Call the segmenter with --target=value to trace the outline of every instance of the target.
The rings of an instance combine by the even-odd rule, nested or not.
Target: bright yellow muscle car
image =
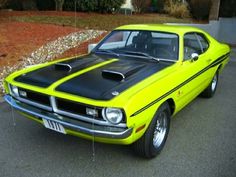
[[[128,25],[117,28],[104,38],[88,55],[64,59],[38,65],[13,73],[5,79],[4,84],[6,91],[5,100],[23,115],[44,125],[45,127],[61,133],[74,135],[84,138],[106,143],[125,144],[133,144],[134,149],[137,154],[148,158],[154,157],[162,150],[168,135],[171,117],[179,111],[199,94],[205,97],[212,97],[216,90],[218,82],[218,76],[228,61],[230,49],[227,45],[220,43],[207,33],[197,28],[191,27],[164,25]]]

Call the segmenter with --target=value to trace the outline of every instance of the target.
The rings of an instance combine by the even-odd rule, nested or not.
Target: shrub
[[[223,17],[236,17],[236,1],[234,0],[221,0],[220,9],[220,16]]]
[[[98,0],[98,11],[102,13],[107,13],[119,10],[122,4],[124,4],[125,0]]]
[[[157,0],[157,12],[162,13],[163,13],[164,10],[165,0]]]
[[[3,8],[6,4],[8,0],[0,0],[0,8]]]
[[[55,1],[51,0],[42,0],[44,1],[40,0],[36,0],[36,2],[38,10],[55,10]]]
[[[70,11],[74,11],[75,9],[78,11],[91,12],[95,12],[108,13],[119,10],[121,6],[124,2],[126,0],[77,0],[73,1],[69,0],[65,0],[64,9]]]
[[[208,19],[210,11],[211,5],[211,0],[189,0],[190,9],[193,17],[197,19],[201,19],[200,20],[204,19]]]
[[[168,0],[167,2],[166,0],[165,9],[164,7],[165,12],[172,16],[174,16],[178,18],[185,18],[190,17],[190,13],[188,8],[188,4],[187,3],[177,2],[179,1]]]
[[[77,10],[80,11],[88,11],[86,12],[96,11],[98,6],[98,1],[96,0],[77,0]]]

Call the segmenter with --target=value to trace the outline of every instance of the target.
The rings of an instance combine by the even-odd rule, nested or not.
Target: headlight
[[[104,108],[103,111],[103,118],[110,122],[110,123],[114,124],[118,124],[122,121],[123,117],[123,113],[121,109],[115,108]]]
[[[18,87],[11,85],[9,85],[11,95],[17,97],[19,96]]]

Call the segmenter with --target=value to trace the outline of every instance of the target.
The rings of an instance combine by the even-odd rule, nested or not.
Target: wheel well
[[[167,100],[166,101],[169,105],[171,111],[171,115],[174,113],[175,109],[175,103],[173,99],[171,98],[170,98]]]
[[[217,71],[218,73],[221,72],[222,67],[222,63],[218,68]]]

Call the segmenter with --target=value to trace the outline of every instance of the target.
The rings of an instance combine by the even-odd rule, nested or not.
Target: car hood
[[[122,92],[157,72],[171,65],[167,63],[148,62],[144,60],[138,60],[125,58],[114,60],[108,58],[104,56],[100,56],[92,54],[86,56],[75,58],[61,62],[55,63],[51,65],[23,74],[15,78],[15,81],[27,84],[44,88],[47,88],[53,85],[56,85],[55,90],[58,91],[80,96],[93,99],[100,100],[109,100],[118,95]],[[112,62],[105,62],[110,60]],[[105,65],[99,65],[103,63]],[[61,84],[57,84],[58,81]]]

